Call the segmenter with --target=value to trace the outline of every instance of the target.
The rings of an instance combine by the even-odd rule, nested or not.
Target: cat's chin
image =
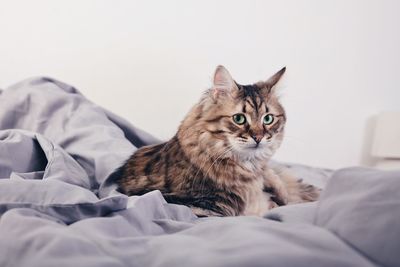
[[[263,146],[257,146],[254,145],[250,146],[245,146],[235,149],[235,154],[239,160],[267,160],[271,158],[274,153],[273,152],[269,147],[265,145]]]

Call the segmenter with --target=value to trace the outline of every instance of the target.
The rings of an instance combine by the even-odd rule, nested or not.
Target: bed
[[[159,191],[153,191],[141,196],[128,197],[117,192],[110,174],[140,146],[157,142],[155,138],[135,127],[120,117],[89,101],[74,87],[50,78],[40,77],[25,80],[2,91],[0,99],[0,266],[142,266],[293,266],[299,267],[322,266],[400,266],[400,171],[382,171],[357,167],[335,170],[322,169],[293,164],[284,164],[297,176],[324,189],[319,202],[280,207],[272,210],[263,218],[253,217],[197,218],[187,207],[166,203]]]

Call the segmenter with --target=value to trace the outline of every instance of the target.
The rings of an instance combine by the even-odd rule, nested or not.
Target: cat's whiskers
[[[207,170],[205,174],[204,173],[204,178],[206,178],[211,169],[216,162],[220,159],[220,161],[221,163],[224,158],[220,158],[222,157],[229,153],[229,152],[233,150],[233,146],[229,145],[226,150],[225,150],[215,159]],[[200,184],[200,189],[199,191],[201,192],[204,186],[205,180],[205,179],[202,180]]]
[[[203,188],[205,187],[206,179],[202,179],[200,182],[199,187],[199,192],[203,192]],[[207,172],[205,176],[204,177],[204,178],[207,177],[208,174],[211,169],[211,167],[210,167]],[[221,159],[220,159],[219,163],[222,162],[223,158]],[[218,159],[217,159],[212,163],[214,164]],[[217,168],[219,165],[218,163]],[[228,150],[227,152],[229,152]]]
[[[198,176],[205,166],[208,161],[213,158],[221,152],[218,151],[214,153],[213,154],[204,156],[204,160],[203,160],[202,164],[197,167],[198,169],[193,179],[192,180],[192,187],[194,187],[195,182],[196,184],[196,178],[197,180]],[[223,151],[222,154],[224,153]]]
[[[220,158],[220,159],[215,168],[218,169],[220,164],[221,164],[224,159],[225,158]],[[226,154],[229,152],[230,152],[234,149],[232,145],[229,149],[229,151],[226,151],[228,152],[224,154]],[[225,170],[227,166],[228,165],[225,165]]]
[[[204,167],[208,160],[208,157],[206,156],[204,156],[204,158],[201,164],[194,164],[192,161],[190,165],[190,166],[187,171],[186,171],[184,176],[187,177],[188,175],[186,174],[191,174],[189,173],[193,170],[191,169],[195,167],[197,168],[196,174],[195,172],[194,178],[191,179],[192,184],[194,184],[197,178],[203,167]],[[218,151],[211,155],[212,156],[217,155]],[[198,144],[197,144],[198,146],[200,145]],[[191,134],[194,135],[196,134]],[[192,137],[191,135],[190,137]],[[200,159],[200,156],[199,157]]]
[[[222,153],[215,159],[207,170],[205,174],[205,176],[206,178],[211,169],[218,160],[220,160],[220,162],[225,158],[221,158],[230,152],[234,149],[232,145],[229,145],[226,150]]]

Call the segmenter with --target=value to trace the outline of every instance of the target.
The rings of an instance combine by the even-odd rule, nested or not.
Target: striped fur
[[[261,82],[251,85],[241,85],[236,83],[225,68],[219,66],[215,73],[213,86],[190,111],[182,122],[176,135],[166,143],[139,148],[119,170],[120,176],[118,180],[120,191],[128,195],[140,195],[153,190],[160,190],[168,202],[187,205],[199,216],[215,216],[262,215],[270,209],[280,205],[316,200],[318,196],[318,190],[293,178],[285,171],[268,168],[268,161],[282,142],[286,120],[285,112],[278,100],[275,90],[276,85],[285,71],[281,70],[265,82]],[[246,117],[246,123],[238,124],[233,119],[233,115],[241,113]],[[275,120],[270,124],[263,123],[263,117],[270,113]]]

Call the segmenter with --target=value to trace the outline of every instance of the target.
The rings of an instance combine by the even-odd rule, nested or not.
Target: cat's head
[[[279,102],[275,87],[286,70],[283,68],[267,80],[250,85],[241,85],[235,82],[227,70],[222,66],[218,66],[214,75],[212,88],[208,90],[199,103],[191,110],[182,123],[178,135],[182,144],[188,149],[198,149],[208,154],[212,157],[233,157],[243,159],[263,159],[270,158],[281,144],[286,120],[285,111]]]

